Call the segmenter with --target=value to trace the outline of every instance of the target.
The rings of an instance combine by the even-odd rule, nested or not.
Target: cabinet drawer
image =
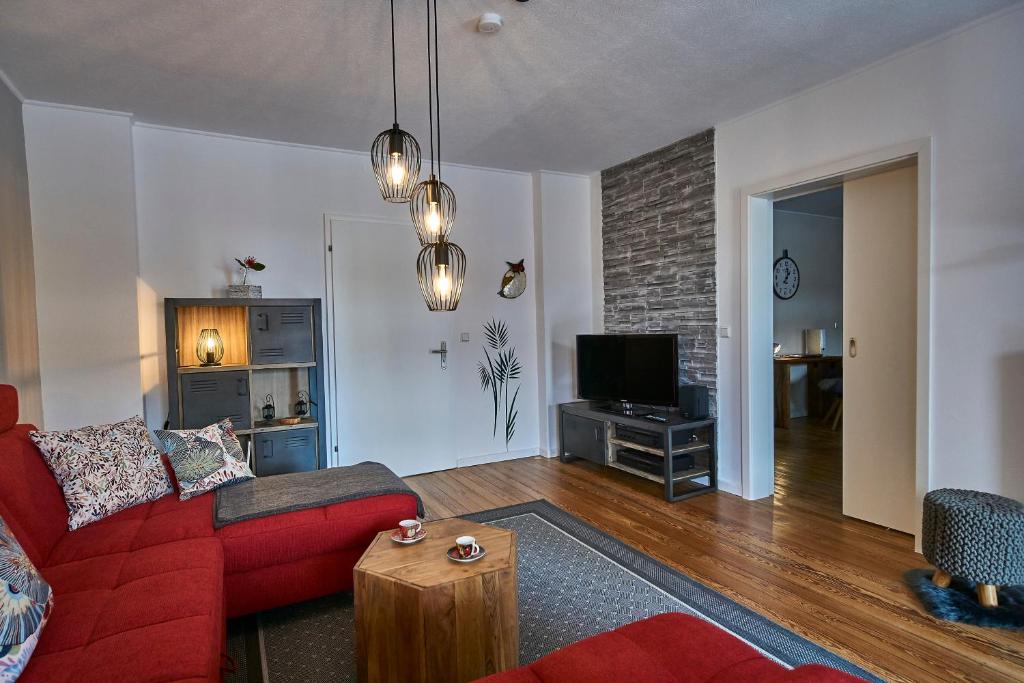
[[[226,372],[190,373],[181,376],[181,395],[183,411],[181,428],[195,429],[204,427],[229,417],[235,429],[246,429],[250,427],[249,390],[248,375],[247,371],[228,371]]]
[[[295,472],[317,470],[317,428],[305,428],[253,434],[255,474],[263,476]]]
[[[249,320],[251,343],[251,363],[258,364],[312,362],[314,358],[312,311],[311,306],[254,306],[249,309]]]

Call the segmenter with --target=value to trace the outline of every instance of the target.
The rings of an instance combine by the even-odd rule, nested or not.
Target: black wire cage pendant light
[[[429,178],[417,185],[413,192],[410,204],[410,216],[421,246],[443,240],[448,240],[454,227],[456,208],[455,194],[451,187],[441,180],[440,102],[438,70],[437,21],[436,0],[433,0],[433,31],[431,15],[431,0],[427,0],[428,109],[431,161]],[[435,176],[435,157],[437,169]],[[435,150],[435,133],[437,144]]]
[[[467,263],[465,252],[457,245],[446,240],[440,240],[422,247],[417,262],[417,276],[422,295],[430,311],[456,311],[460,299],[465,278]]]
[[[453,311],[457,309],[464,284],[467,266],[466,254],[459,246],[448,239],[454,226],[456,204],[454,193],[441,179],[440,107],[436,0],[427,0],[428,84],[431,124],[431,173],[429,179],[416,186],[410,206],[410,212],[416,233],[423,246],[417,260],[417,276],[421,292],[430,311]],[[437,175],[434,174],[434,119],[436,113],[437,123],[437,145],[436,149]],[[431,29],[431,8],[433,8],[433,33]],[[433,69],[431,74],[431,56],[433,57]],[[431,38],[433,42],[433,50],[431,54]]]
[[[397,78],[394,11],[394,0],[391,0],[391,34],[394,122],[391,128],[380,133],[373,142],[371,148],[371,163],[378,183],[382,198],[386,201],[396,203],[409,202],[419,179],[421,164],[421,152],[419,144],[413,136],[400,128],[397,119]]]

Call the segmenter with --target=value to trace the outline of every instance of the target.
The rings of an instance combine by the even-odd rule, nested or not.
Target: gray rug
[[[694,614],[715,623],[786,666],[817,662],[871,680],[880,680],[866,671],[587,524],[544,500],[464,516],[470,520],[516,530],[518,538],[520,597],[520,661],[523,665],[579,640],[655,614],[673,611]],[[296,681],[356,681],[354,658],[355,649],[352,594],[340,594],[267,612],[251,620],[230,623],[229,651],[239,664],[238,672],[224,680],[281,683]]]

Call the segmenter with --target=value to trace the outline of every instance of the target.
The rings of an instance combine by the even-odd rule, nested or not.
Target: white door
[[[328,287],[332,288],[336,427],[339,465],[348,465],[367,460],[381,462],[402,476],[456,467],[452,411],[451,371],[441,368],[441,354],[430,353],[444,342],[451,351],[454,341],[452,316],[448,313],[428,311],[419,291],[415,267],[419,246],[411,224],[331,219],[329,236],[332,246]]]
[[[916,444],[917,174],[916,165],[844,182],[843,230],[844,234],[844,324],[846,339],[843,364],[843,514],[913,534],[917,515],[915,479]]]

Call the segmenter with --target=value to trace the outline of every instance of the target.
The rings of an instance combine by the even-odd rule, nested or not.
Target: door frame
[[[329,467],[341,466],[341,455],[339,451],[339,440],[336,409],[333,398],[337,396],[338,380],[337,374],[334,296],[335,292],[334,275],[334,254],[333,249],[334,237],[332,227],[333,221],[384,224],[400,227],[408,227],[408,222],[376,216],[342,213],[324,213],[324,295],[323,319],[325,339],[325,353],[328,371],[325,377],[326,410],[327,418],[326,432],[328,445]]]
[[[773,336],[773,311],[770,275],[773,251],[773,201],[834,185],[844,180],[871,174],[916,161],[918,170],[917,195],[917,299],[915,485],[918,507],[930,488],[931,452],[931,406],[932,232],[931,208],[932,138],[922,138],[775,177],[766,181],[742,187],[740,193],[741,320],[743,325],[741,340],[741,476],[743,497],[749,499],[763,498],[774,493],[774,446],[773,373],[771,347]],[[915,547],[920,552],[921,530],[918,516],[915,531]]]

